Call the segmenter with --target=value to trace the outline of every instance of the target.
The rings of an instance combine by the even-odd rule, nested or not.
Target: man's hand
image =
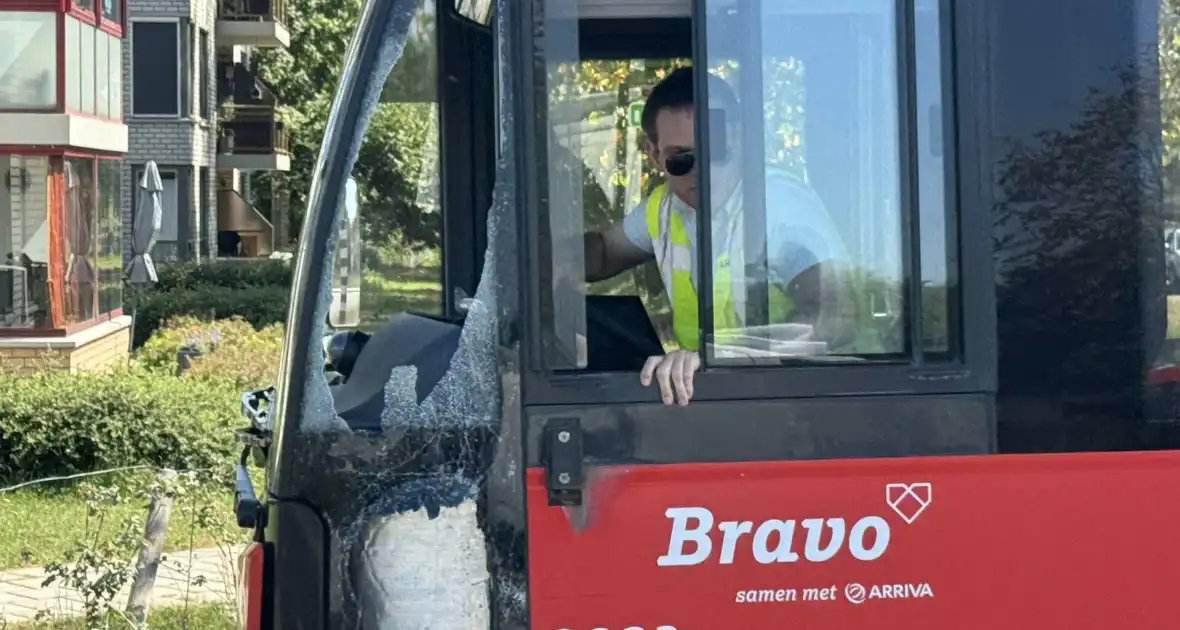
[[[653,374],[660,384],[662,402],[667,405],[673,404],[674,396],[680,406],[687,405],[693,394],[693,380],[695,373],[700,367],[700,358],[697,352],[677,349],[669,354],[649,357],[642,368],[640,376],[641,383],[644,387],[651,385]]]

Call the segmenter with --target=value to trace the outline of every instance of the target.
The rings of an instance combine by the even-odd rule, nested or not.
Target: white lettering
[[[796,562],[800,556],[791,550],[795,528],[795,520],[784,521],[775,519],[770,519],[761,524],[753,536],[753,554],[755,559],[762,564],[790,562]],[[774,533],[778,533],[778,543],[774,550],[768,548],[769,537]]]
[[[831,559],[839,550],[843,544],[845,533],[845,521],[841,518],[830,518],[825,521],[832,530],[832,536],[826,548],[820,548],[823,531],[824,519],[818,518],[804,519],[801,524],[807,531],[805,542],[804,555],[810,562],[822,562]]]
[[[689,566],[699,564],[709,557],[713,545],[707,534],[711,530],[714,521],[712,513],[707,509],[699,507],[689,507],[685,508],[668,508],[664,515],[674,521],[667,554],[658,558],[657,562],[658,566]],[[697,549],[690,555],[683,554],[685,542],[694,542]],[[690,519],[698,520],[698,527],[688,530],[687,524]]]
[[[835,585],[823,588],[804,588],[804,601],[830,601],[835,599],[836,588]]]
[[[666,510],[664,515],[672,521],[667,552],[657,558],[657,566],[691,566],[703,563],[711,557],[714,541],[711,535],[715,522],[721,534],[721,549],[717,560],[718,564],[732,564],[738,553],[738,546],[744,536],[751,534],[750,550],[755,560],[761,564],[798,562],[799,553],[795,546],[796,520],[767,519],[755,526],[755,522],[735,520],[716,522],[713,513],[704,507],[673,507]],[[877,560],[887,551],[891,537],[890,525],[883,517],[872,515],[857,520],[849,531],[844,518],[806,518],[800,522],[805,531],[802,554],[809,562],[824,562],[834,557],[844,546],[847,537],[848,553],[862,561]]]
[[[735,556],[737,542],[742,535],[750,533],[753,527],[753,523],[749,521],[738,522],[732,521],[726,521],[719,524],[718,528],[724,533],[722,547],[719,560],[720,564],[732,564]]]
[[[934,597],[932,589],[928,583],[921,583],[919,584],[911,584],[875,585],[870,589],[868,597],[871,599],[906,599],[913,598]]]
[[[797,589],[760,589],[756,590],[744,590],[738,591],[735,595],[735,603],[793,602],[798,600],[798,593]]]
[[[888,523],[883,518],[876,516],[867,516],[856,522],[850,531],[848,544],[850,553],[857,559],[864,561],[869,561],[877,559],[883,554],[889,543],[890,537],[890,531]],[[872,547],[866,549],[865,544],[866,533],[871,528],[874,532],[874,539]]]

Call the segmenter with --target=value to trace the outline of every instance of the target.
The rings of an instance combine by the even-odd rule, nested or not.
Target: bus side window
[[[941,159],[932,152],[931,126],[911,130],[932,157],[916,160],[924,189],[914,196],[902,152],[910,144],[902,125],[900,53],[910,43],[899,41],[894,2],[881,0],[852,4],[814,6],[791,3],[752,4],[755,15],[727,0],[707,0],[708,133],[726,146],[711,148],[709,191],[711,247],[697,257],[701,264],[713,262],[713,336],[705,362],[732,365],[772,364],[822,355],[854,361],[901,358],[915,352],[906,336],[908,311],[922,308],[906,296],[906,258],[920,247],[922,276],[946,295],[948,249]],[[936,112],[941,88],[937,41],[924,31],[923,50],[934,55],[919,68],[919,100]],[[905,233],[907,214],[922,227],[919,239]],[[947,316],[922,321],[945,327],[932,336],[946,339]],[[921,28],[938,30],[938,19],[920,21]]]

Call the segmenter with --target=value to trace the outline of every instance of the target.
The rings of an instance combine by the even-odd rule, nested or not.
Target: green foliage
[[[409,248],[438,247],[441,228],[437,211],[437,95],[434,91],[436,60],[433,14],[420,11],[400,62],[388,79],[386,94],[394,101],[380,103],[367,130],[353,173],[360,189],[362,226],[366,240],[381,245],[395,238]],[[305,207],[340,70],[362,3],[358,0],[306,0],[292,6],[288,22],[294,36],[290,48],[260,51],[256,58],[258,72],[285,106],[291,140],[292,170],[285,174],[265,174],[261,179],[275,178],[289,192],[292,209]],[[299,225],[303,217],[293,216],[291,225]]]
[[[62,370],[47,370],[21,376],[0,378],[0,480],[15,481],[122,466],[147,465],[185,469],[199,469],[225,466],[235,449],[231,430],[239,424],[239,389],[225,379],[183,378],[142,369],[125,368],[108,372],[72,374]]]
[[[130,299],[127,308],[135,313],[134,347],[141,348],[168,319],[190,316],[205,320],[221,319],[238,316],[258,328],[285,321],[293,272],[291,262],[281,260],[258,260],[249,262],[183,263],[160,266],[158,286]]]
[[[175,372],[178,354],[182,347],[194,349],[201,354],[191,359],[191,366],[185,373],[186,378],[217,377],[231,381],[237,389],[244,390],[273,383],[277,376],[284,329],[281,324],[269,324],[258,330],[249,322],[240,317],[211,321],[187,316],[171,319],[139,349],[136,358],[140,366],[169,373]]]
[[[153,630],[237,630],[240,626],[232,609],[226,605],[218,604],[194,604],[178,606],[155,608],[148,615],[147,626]],[[14,626],[11,630],[87,630],[91,627],[84,617],[49,621],[42,621]],[[113,630],[132,629],[120,613],[112,612],[104,620]]]
[[[136,347],[142,346],[167,320],[180,316],[191,316],[209,320],[240,316],[256,328],[260,329],[267,325],[285,321],[289,300],[289,288],[282,286],[256,286],[246,289],[212,285],[195,285],[195,288],[146,293],[139,298],[137,304],[134,343]]]
[[[161,265],[158,270],[159,282],[154,288],[155,291],[168,291],[182,289],[191,289],[209,285],[239,289],[245,289],[261,286],[273,286],[289,288],[292,282],[293,268],[289,261],[265,259],[246,262],[233,262],[203,263],[195,262]]]

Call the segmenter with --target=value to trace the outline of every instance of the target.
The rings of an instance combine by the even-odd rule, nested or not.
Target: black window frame
[[[210,93],[210,81],[209,77],[212,70],[211,65],[210,35],[209,30],[198,28],[197,50],[197,67],[199,72],[198,83],[199,115],[202,119],[211,120],[212,114],[212,97]]]
[[[183,56],[184,48],[183,42],[184,20],[177,18],[134,18],[129,21],[131,67],[130,94],[130,114],[133,117],[166,119],[180,118],[185,110],[183,82],[184,70]],[[136,32],[138,27],[147,24],[156,26],[167,25],[174,29],[176,45],[174,58],[176,66],[176,105],[175,112],[142,112],[137,105],[140,81],[137,80],[137,52],[136,43],[138,39]],[[149,90],[153,89],[152,82],[145,76],[145,89]]]
[[[995,307],[990,238],[978,238],[992,233],[988,162],[980,152],[987,146],[984,128],[959,129],[957,120],[981,120],[973,109],[981,106],[985,81],[978,68],[967,67],[954,56],[955,43],[975,35],[975,26],[956,21],[951,0],[939,0],[942,78],[943,153],[946,157],[945,202],[950,248],[958,254],[948,261],[948,276],[957,280],[948,309],[959,318],[948,322],[948,334],[961,343],[952,343],[950,356],[926,357],[921,350],[921,284],[907,281],[907,358],[893,361],[777,366],[706,367],[694,377],[694,402],[855,396],[995,393],[996,386]],[[539,238],[545,153],[546,113],[543,90],[534,89],[539,70],[530,63],[520,63],[514,91],[521,110],[513,129],[518,141],[519,222],[525,263],[520,266],[524,302],[523,405],[586,405],[658,402],[658,389],[640,385],[636,374],[552,370],[543,365],[544,322],[541,316],[542,275],[538,264],[543,250]],[[894,0],[898,38],[900,140],[903,170],[904,261],[907,278],[921,278],[917,249],[909,246],[918,233],[916,152],[917,128],[915,65],[914,0]],[[520,59],[534,59],[539,43],[532,38],[537,3],[527,2],[511,25],[513,40],[520,43]],[[705,2],[692,2],[693,55],[695,68],[707,47]],[[701,147],[699,163],[708,164],[708,120],[697,117],[697,147]],[[697,70],[698,103],[707,99],[705,73]],[[701,220],[700,251],[708,251],[707,221]],[[701,323],[711,323],[711,306],[702,299]],[[709,295],[708,265],[703,265],[702,295]],[[702,174],[702,199],[708,199],[706,174]]]

